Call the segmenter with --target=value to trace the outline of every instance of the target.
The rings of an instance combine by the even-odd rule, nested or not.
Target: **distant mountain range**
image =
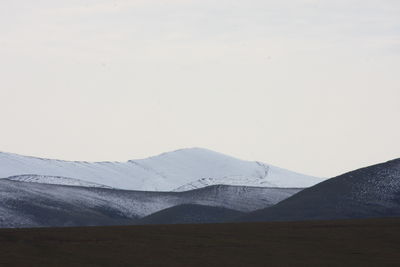
[[[320,220],[356,218],[389,217],[400,216],[400,159],[363,168],[326,180],[295,173],[258,162],[243,161],[205,149],[186,149],[167,153],[144,160],[129,161],[124,163],[112,162],[89,163],[52,160],[28,157],[5,153],[0,153],[0,175],[5,178],[0,179],[0,227],[41,227],[64,226],[143,224],[213,223],[234,222]],[[152,187],[153,191],[143,190]],[[126,190],[134,187],[138,190]]]
[[[8,153],[0,153],[0,178],[7,178],[20,181],[42,183],[94,187],[92,186],[131,190],[154,191],[182,191],[200,188],[205,186],[222,184],[229,185],[267,187],[303,188],[311,186],[324,179],[300,174],[259,162],[244,161],[206,149],[196,148],[190,149],[183,149],[140,160],[132,160],[125,162],[84,162],[55,160],[24,156]]]

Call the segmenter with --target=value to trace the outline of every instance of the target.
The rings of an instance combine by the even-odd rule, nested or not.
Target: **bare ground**
[[[388,219],[378,219],[306,222],[243,223],[231,224],[125,226],[105,227],[6,229],[0,229],[0,266],[201,266],[335,266],[400,266],[400,218],[390,218]]]

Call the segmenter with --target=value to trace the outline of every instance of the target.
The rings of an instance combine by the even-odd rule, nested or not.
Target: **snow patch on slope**
[[[30,174],[32,175],[23,175],[13,176],[6,178],[8,180],[24,182],[36,183],[49,184],[65,185],[72,186],[88,187],[109,188],[113,188],[111,187],[95,183],[88,182],[77,179],[57,176],[36,175]]]
[[[210,178],[202,178],[193,182],[186,184],[173,190],[178,192],[183,191],[191,190],[207,186],[214,185],[230,185],[243,186],[262,187],[266,187],[275,188],[273,187],[285,188],[296,187],[293,185],[298,185],[304,188],[309,187],[321,181],[320,178],[311,177],[300,174],[293,172],[288,171],[277,167],[269,165],[269,166],[259,162],[255,162],[264,169],[264,173],[260,172],[260,176],[230,176],[218,178],[208,177]]]

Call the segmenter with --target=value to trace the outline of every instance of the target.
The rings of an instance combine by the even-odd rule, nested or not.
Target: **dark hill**
[[[241,217],[238,221],[282,221],[332,219],[357,218],[384,217],[400,216],[400,159],[396,159],[387,162],[359,169],[336,177],[323,182],[300,192],[272,207],[266,208],[252,212]]]

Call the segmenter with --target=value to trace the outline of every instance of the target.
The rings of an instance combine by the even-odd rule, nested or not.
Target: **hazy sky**
[[[75,160],[124,160],[146,157],[166,151],[187,147],[204,147],[244,159],[261,161],[308,174],[328,177],[365,165],[400,157],[400,4],[399,0],[219,0],[118,0],[112,1],[84,0],[1,0],[0,6],[0,151],[45,157]]]

